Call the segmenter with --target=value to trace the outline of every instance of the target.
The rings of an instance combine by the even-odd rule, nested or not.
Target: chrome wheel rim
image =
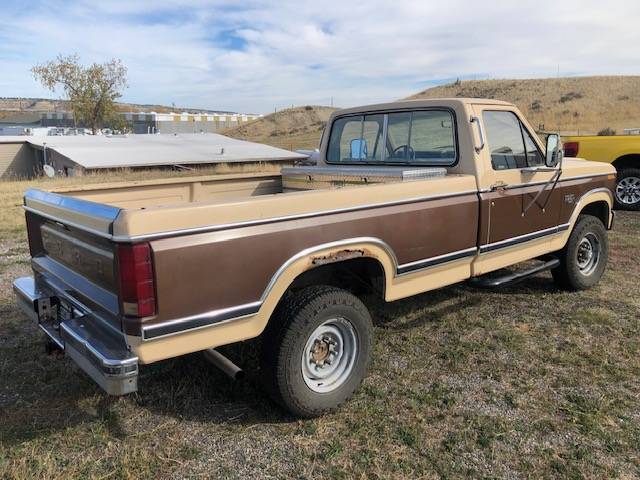
[[[620,203],[627,205],[632,205],[640,202],[640,177],[629,176],[622,179],[616,184],[616,197]]]
[[[601,245],[596,235],[592,233],[587,233],[581,240],[578,245],[577,252],[577,264],[580,271],[583,275],[587,276],[593,273],[597,266],[599,261],[601,250]]]
[[[316,393],[327,393],[333,391],[343,385],[349,377],[354,366],[357,355],[357,335],[353,326],[347,319],[339,317],[327,320],[315,329],[308,338],[303,351],[302,360],[302,375],[307,386]]]

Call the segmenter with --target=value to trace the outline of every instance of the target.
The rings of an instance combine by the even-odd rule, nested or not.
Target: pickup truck
[[[615,135],[613,136],[569,136],[563,137],[565,156],[572,157],[581,157],[589,160],[612,164],[617,169],[617,179],[614,198],[616,208],[630,210],[640,210],[640,135]]]
[[[289,167],[279,174],[235,175],[171,179],[26,192],[24,202],[33,276],[16,279],[14,287],[18,302],[49,339],[111,395],[136,391],[140,366],[202,350],[213,362],[232,375],[239,368],[214,348],[258,337],[261,348],[260,375],[273,398],[297,416],[312,417],[335,408],[352,395],[366,375],[373,342],[372,320],[365,302],[375,294],[389,302],[466,280],[479,287],[498,287],[547,269],[563,289],[587,289],[598,282],[606,266],[608,251],[607,231],[612,227],[615,171],[610,164],[563,158],[559,135],[551,134],[544,145],[515,105],[493,100],[469,99],[434,99],[391,103],[341,110],[331,116],[322,138],[318,166]],[[504,268],[527,262],[512,273]]]

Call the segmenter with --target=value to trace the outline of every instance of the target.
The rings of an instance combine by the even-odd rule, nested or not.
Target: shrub
[[[580,93],[576,92],[570,92],[561,96],[560,101],[562,103],[573,100],[582,98],[584,96]]]
[[[606,127],[598,132],[598,136],[612,136],[616,135],[616,131],[613,129],[609,127]]]

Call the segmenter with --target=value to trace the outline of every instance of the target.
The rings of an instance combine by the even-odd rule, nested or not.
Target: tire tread
[[[339,305],[353,308],[371,324],[369,312],[362,302],[354,295],[344,290],[332,286],[320,285],[305,288],[286,297],[277,308],[264,336],[263,343],[262,360],[263,382],[267,391],[276,402],[298,416],[308,418],[318,416],[327,411],[337,408],[349,398],[353,392],[340,398],[340,402],[324,407],[312,407],[302,402],[296,388],[289,369],[285,368],[291,361],[296,362],[292,357],[295,353],[294,343],[303,335],[306,328],[325,309]],[[368,352],[372,349],[372,331],[364,337],[369,343],[363,349]],[[367,357],[364,369],[365,372],[368,364]]]

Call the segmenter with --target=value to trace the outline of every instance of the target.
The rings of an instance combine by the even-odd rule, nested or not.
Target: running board
[[[529,269],[517,272],[511,272],[505,275],[497,277],[492,277],[487,275],[471,278],[468,282],[471,286],[488,289],[503,287],[517,283],[527,278],[540,272],[552,269],[557,267],[560,265],[560,261],[556,258],[544,262]]]

